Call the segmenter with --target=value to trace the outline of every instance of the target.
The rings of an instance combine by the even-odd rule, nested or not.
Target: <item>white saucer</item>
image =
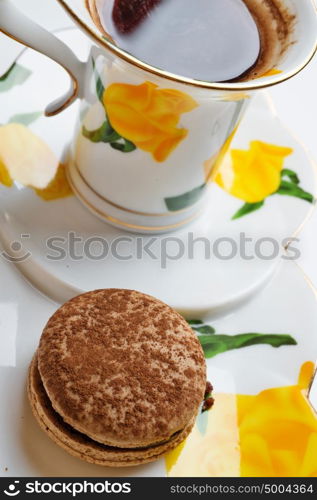
[[[231,196],[214,184],[210,187],[208,208],[198,221],[172,234],[158,236],[151,247],[155,259],[144,252],[141,259],[139,246],[148,244],[152,237],[131,234],[109,226],[90,214],[74,196],[46,203],[30,189],[18,185],[11,188],[0,186],[0,210],[1,214],[0,237],[10,260],[14,261],[27,279],[42,292],[58,302],[62,302],[83,291],[109,287],[138,289],[162,299],[189,317],[203,317],[219,314],[247,300],[268,282],[277,266],[286,243],[299,229],[312,211],[313,205],[302,200],[280,195],[270,196],[260,210],[236,220],[230,219],[244,203]],[[265,94],[259,94],[248,111],[233,142],[233,148],[247,149],[252,139],[294,148],[294,152],[287,160],[285,166],[298,174],[303,188],[314,194],[316,181],[314,168],[304,149],[280,122]],[[64,92],[68,84],[68,77],[61,68],[37,53],[27,49],[17,62],[32,71],[32,75],[21,85],[0,94],[2,121],[18,114],[43,110],[48,102]],[[29,126],[44,139],[61,158],[74,130],[77,109],[77,104],[54,118],[41,117]],[[188,256],[188,238],[205,238],[210,242],[225,238],[218,246],[220,254],[225,257],[240,245],[241,233],[252,240],[246,251],[254,259],[248,260],[238,255],[230,259],[221,259],[212,253],[211,258],[205,258],[204,243],[195,243],[193,259]],[[53,237],[68,239],[70,233],[81,238],[76,251],[79,257],[76,261],[68,253],[60,260],[48,259],[58,254],[47,248],[47,240]],[[90,42],[77,30],[70,29],[60,33],[60,37],[84,60],[89,50]],[[110,253],[102,261],[89,258],[83,252],[83,244],[93,238],[99,239],[89,247],[91,254],[99,256],[105,244],[110,246],[117,238],[123,238],[116,249],[125,257],[133,256],[129,259],[120,260]],[[255,255],[255,244],[262,238],[274,238],[280,250],[275,258],[265,259]],[[184,249],[186,254],[180,258],[161,261],[160,247],[165,244],[170,257]],[[272,254],[272,241],[265,241],[259,246],[264,257]],[[66,241],[58,245],[64,249],[70,244]],[[27,259],[20,258],[30,253]]]

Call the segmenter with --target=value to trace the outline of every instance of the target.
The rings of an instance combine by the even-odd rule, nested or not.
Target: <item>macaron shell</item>
[[[71,455],[93,464],[112,467],[125,467],[139,465],[151,462],[157,460],[176,447],[187,438],[193,427],[195,418],[181,431],[177,433],[167,442],[150,447],[135,449],[124,449],[106,446],[95,441],[73,429],[66,423],[62,419],[55,411],[52,406],[43,386],[37,364],[38,361],[36,353],[31,363],[28,376],[28,395],[33,414],[40,426],[53,441]]]

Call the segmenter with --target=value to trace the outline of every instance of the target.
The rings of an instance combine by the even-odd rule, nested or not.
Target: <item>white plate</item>
[[[21,235],[27,232],[31,235],[24,246],[32,251],[32,256],[17,267],[41,291],[62,302],[82,289],[113,286],[138,289],[153,294],[201,319],[206,311],[216,313],[211,324],[219,335],[236,335],[250,332],[275,335],[288,334],[298,343],[275,348],[268,345],[255,345],[222,353],[208,360],[208,376],[213,383],[217,394],[234,394],[255,395],[262,390],[295,384],[302,364],[317,359],[317,318],[316,295],[296,265],[291,262],[278,260],[254,263],[237,261],[207,264],[202,258],[189,262],[181,258],[164,271],[150,259],[131,263],[106,261],[102,264],[90,260],[49,262],[45,257],[44,239],[53,235],[61,236],[72,230],[83,237],[102,236],[109,240],[124,234],[102,223],[86,211],[75,198],[45,203],[27,188],[16,186],[10,189],[1,187],[1,236],[7,251],[14,240],[25,243]],[[26,396],[27,370],[46,322],[59,305],[40,294],[24,280],[7,258],[0,258],[0,330],[1,340],[0,363],[0,476],[165,476],[166,472],[164,460],[145,466],[128,469],[113,469],[90,465],[73,458],[59,448],[40,430],[33,417]],[[312,206],[297,199],[276,196],[269,199],[261,210],[236,222],[229,220],[241,203],[213,185],[209,212],[196,225],[174,234],[183,239],[191,229],[197,235],[237,237],[241,231],[254,238],[269,236],[281,240],[297,231],[311,211]],[[35,71],[22,86],[16,87],[0,97],[2,124],[16,113],[39,111],[69,84],[63,71],[32,51],[26,51],[19,62]],[[265,100],[261,99],[252,107],[236,139],[238,147],[245,147],[252,138],[293,147],[295,151],[288,167],[296,171],[304,188],[314,193],[315,178],[312,166],[303,148],[282,126]],[[65,145],[65,136],[70,137],[76,110],[72,108],[60,117],[39,120],[31,125],[52,147],[60,155]],[[200,475],[194,455],[189,470],[182,466],[182,450],[169,474]],[[85,52],[89,49],[81,34],[69,31],[61,35],[67,42]],[[220,414],[219,434],[227,430],[224,424],[226,415]],[[208,448],[215,445],[207,434],[204,443]],[[218,446],[219,455],[226,458],[227,448]],[[12,249],[15,258],[24,250],[20,247],[18,251]],[[206,425],[200,415],[197,426]],[[254,299],[243,304],[243,298]],[[224,475],[228,474],[224,460]],[[185,447],[192,442],[193,433]],[[240,307],[230,309],[233,304]]]
[[[0,236],[7,252],[30,281],[44,293],[56,300],[62,302],[82,291],[105,287],[138,288],[163,300],[190,317],[207,317],[221,313],[251,298],[271,277],[277,265],[286,240],[294,235],[311,213],[313,205],[297,198],[277,195],[269,197],[261,209],[237,220],[231,220],[234,213],[243,205],[242,201],[231,196],[214,184],[210,187],[208,208],[199,220],[171,235],[157,237],[151,248],[154,258],[143,252],[143,259],[138,255],[138,245],[146,246],[151,240],[151,236],[133,235],[107,225],[86,211],[75,197],[46,202],[36,196],[32,190],[18,186],[11,188],[0,187],[1,230]],[[232,148],[248,149],[250,141],[257,140],[293,148],[294,152],[286,161],[285,167],[296,172],[304,189],[314,194],[316,190],[316,179],[314,167],[303,147],[286,129],[275,115],[271,104],[265,95],[260,93],[249,109],[232,144]],[[64,71],[49,60],[31,50],[26,50],[17,62],[33,73],[24,83],[0,94],[1,122],[5,124],[13,115],[44,110],[46,104],[64,92],[68,84],[68,78]],[[60,158],[73,134],[78,109],[76,105],[54,118],[41,117],[29,126],[49,144]],[[111,252],[100,261],[90,258],[83,250],[84,243],[95,237],[102,238],[110,247],[116,239],[125,238],[118,247],[123,258],[119,259]],[[57,254],[47,248],[47,241],[54,236],[65,239],[60,247],[67,250],[70,232],[82,239],[77,245],[78,260],[68,254],[58,260],[49,259]],[[78,31],[70,29],[57,34],[84,60],[87,56],[91,43]],[[189,238],[205,238],[210,245],[223,238],[230,241],[219,243],[220,258],[213,252],[206,259],[203,242],[194,244],[194,259],[189,256]],[[263,238],[274,239],[279,250],[274,258],[264,259],[256,253],[256,243]],[[225,257],[240,246],[241,235],[251,239],[246,250],[254,259],[245,259],[239,252],[229,260]],[[272,255],[272,242],[268,240],[260,245],[262,255]],[[89,247],[93,256],[102,253],[102,244],[98,242]],[[22,263],[20,258],[27,252],[32,255]],[[183,255],[177,259],[172,258],[184,251]],[[171,257],[164,262],[164,253]],[[167,251],[161,250],[165,243]]]
[[[87,464],[70,456],[52,442],[40,429],[32,416],[26,395],[26,379],[28,367],[38,343],[41,332],[50,315],[56,310],[57,305],[42,296],[25,282],[12,266],[0,259],[0,270],[2,286],[0,291],[1,337],[0,399],[1,403],[0,422],[0,476],[123,476],[127,475],[144,476],[165,476],[164,460],[145,466],[128,469],[111,469]],[[259,345],[221,354],[208,361],[208,377],[213,382],[216,392],[224,392],[246,394],[255,394],[263,389],[294,384],[301,366],[306,361],[315,361],[317,357],[317,311],[315,294],[296,265],[290,262],[284,262],[273,279],[265,289],[261,291],[253,301],[231,314],[216,320],[212,323],[217,332],[233,335],[248,332],[279,334],[291,334],[299,344],[275,348],[265,345]]]

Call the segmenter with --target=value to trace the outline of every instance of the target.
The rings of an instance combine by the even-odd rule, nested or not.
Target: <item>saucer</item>
[[[250,299],[271,280],[281,259],[285,259],[284,250],[312,212],[313,204],[304,199],[278,194],[268,197],[263,205],[254,211],[248,209],[243,217],[233,218],[244,206],[242,201],[229,194],[213,182],[209,190],[207,207],[199,219],[171,234],[154,236],[133,234],[110,226],[91,214],[74,196],[46,201],[35,194],[34,190],[17,184],[10,188],[0,185],[0,202],[1,214],[0,237],[8,260],[14,263],[31,284],[55,301],[60,303],[84,291],[107,287],[139,289],[168,303],[189,318],[205,318],[222,314]],[[54,63],[31,50],[26,50],[17,60],[16,69],[20,68],[26,77],[0,93],[2,122],[17,121],[24,122],[49,145],[59,158],[63,158],[74,130],[78,111],[77,103],[56,117],[46,118],[42,113],[47,104],[65,91],[69,83],[67,74]],[[285,170],[296,178],[302,191],[314,198],[316,190],[316,177],[314,167],[304,148],[279,121],[266,94],[260,93],[250,105],[230,148],[248,151],[252,141],[292,148],[293,152],[285,161]],[[92,44],[76,29],[68,29],[57,33],[84,61]],[[290,256],[296,254],[296,242],[290,244]]]
[[[240,475],[238,468],[233,466],[238,461],[229,457],[237,453],[235,441],[229,437],[241,432],[236,423],[232,425],[231,417],[236,396],[253,397],[265,390],[294,386],[302,366],[312,368],[317,356],[317,318],[316,295],[298,267],[293,262],[282,262],[270,283],[252,301],[228,315],[215,319],[207,325],[198,325],[198,317],[193,328],[201,329],[207,355],[208,378],[214,385],[214,410],[199,415],[194,431],[185,444],[163,460],[145,466],[122,469],[105,468],[83,462],[69,455],[49,439],[38,426],[32,414],[26,395],[26,384],[27,370],[37,346],[42,331],[49,317],[55,312],[57,305],[40,294],[28,284],[14,268],[1,258],[0,271],[3,285],[0,290],[0,330],[2,342],[0,353],[0,397],[2,410],[0,414],[0,475],[10,477],[62,477],[166,476],[221,475]],[[212,463],[222,463],[223,471],[209,468],[210,460],[205,451],[210,449],[217,450],[218,456]],[[227,350],[228,335],[236,340],[238,334],[240,347],[248,334],[246,347]],[[291,429],[306,446],[307,434],[297,421]],[[294,415],[291,408],[285,408],[280,416],[286,424]],[[260,413],[255,422],[255,430],[259,433],[264,430]],[[313,414],[312,408],[303,399],[301,408]],[[209,419],[215,420],[214,434],[210,436]],[[192,461],[188,460],[188,449],[192,454]],[[259,476],[266,474],[264,469],[259,471]],[[199,460],[197,444],[202,453]],[[311,425],[317,425],[316,415]],[[316,446],[312,444],[312,449],[316,456]],[[222,440],[224,433],[229,439]],[[159,285],[164,289],[164,282]]]

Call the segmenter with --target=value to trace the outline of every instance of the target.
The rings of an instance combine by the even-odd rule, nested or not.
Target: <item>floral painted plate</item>
[[[109,226],[90,214],[72,194],[63,164],[56,170],[56,163],[62,162],[74,131],[78,109],[77,104],[54,118],[44,118],[43,111],[48,102],[65,91],[69,82],[63,70],[46,58],[27,49],[0,81],[0,106],[1,112],[0,143],[0,235],[8,260],[14,262],[33,285],[60,303],[82,291],[106,287],[138,288],[167,302],[190,318],[204,318],[219,314],[253,297],[271,278],[290,240],[298,231],[313,209],[316,187],[316,179],[314,167],[304,148],[279,121],[268,98],[261,92],[253,101],[209,190],[208,208],[198,220],[172,234],[155,237],[131,234]],[[57,33],[84,61],[89,51],[90,43],[78,30],[70,29]],[[255,191],[262,201],[248,204],[250,193]],[[295,258],[298,250],[294,241],[289,248],[291,258]],[[21,170],[26,161],[30,168]]]

